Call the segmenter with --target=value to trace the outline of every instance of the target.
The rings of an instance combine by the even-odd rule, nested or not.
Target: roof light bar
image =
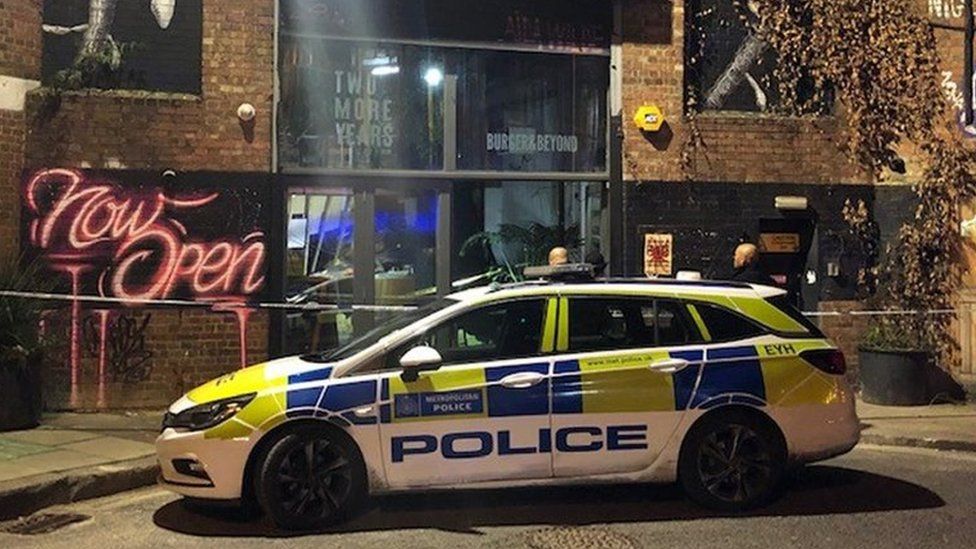
[[[524,269],[523,274],[527,279],[540,278],[551,280],[593,280],[594,276],[594,268],[591,264],[585,263],[578,263],[574,264],[564,264],[552,266],[547,265],[543,266],[531,266]]]

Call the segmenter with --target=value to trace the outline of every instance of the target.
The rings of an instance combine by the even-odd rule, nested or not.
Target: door
[[[557,354],[554,360],[552,399],[553,467],[555,476],[578,476],[639,471],[650,466],[668,443],[687,407],[702,363],[704,339],[685,305],[678,301],[643,298],[573,296],[560,299]]]
[[[554,343],[556,299],[534,298],[483,305],[446,320],[399,346],[386,356],[390,373],[384,375],[380,400],[388,402],[382,414],[380,433],[388,482],[394,487],[438,485],[505,479],[548,478],[552,472],[548,447],[550,358]],[[397,367],[401,355],[421,343],[437,349],[444,361],[436,371],[422,373],[416,382],[404,382]]]

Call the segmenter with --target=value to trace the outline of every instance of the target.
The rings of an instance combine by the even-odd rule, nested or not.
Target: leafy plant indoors
[[[497,231],[482,231],[471,236],[463,243],[460,254],[464,256],[477,250],[492,258],[495,267],[488,271],[493,282],[522,281],[522,271],[525,266],[546,264],[549,252],[553,248],[559,246],[572,250],[581,246],[583,242],[579,235],[579,225],[564,227],[559,225],[547,226],[533,221],[526,227],[514,224],[501,224]],[[494,256],[493,247],[498,250],[501,256],[500,260]],[[514,249],[514,255],[509,257],[508,252]]]

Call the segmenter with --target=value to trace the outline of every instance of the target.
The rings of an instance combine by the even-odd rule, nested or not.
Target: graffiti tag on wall
[[[100,360],[99,367],[113,382],[135,383],[149,379],[152,372],[152,352],[146,348],[146,329],[151,319],[152,314],[146,314],[139,318],[130,314],[120,314],[112,318],[104,310],[95,315],[90,315],[85,318],[83,329],[83,336],[86,355]]]

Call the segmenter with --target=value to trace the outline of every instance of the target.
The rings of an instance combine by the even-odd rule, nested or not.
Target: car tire
[[[260,506],[278,527],[290,530],[314,530],[339,523],[353,515],[361,506],[367,496],[367,482],[364,462],[356,445],[346,436],[328,427],[311,425],[306,425],[283,432],[271,445],[260,464],[256,493]],[[312,466],[308,467],[310,456]]]
[[[739,512],[763,506],[778,496],[782,486],[787,464],[785,444],[777,428],[769,422],[741,410],[732,410],[725,412],[715,411],[695,424],[686,436],[680,454],[678,471],[680,483],[691,500],[705,507],[728,512]]]

